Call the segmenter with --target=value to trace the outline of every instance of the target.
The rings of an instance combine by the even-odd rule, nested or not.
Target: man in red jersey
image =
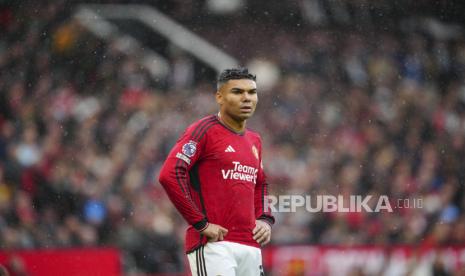
[[[246,128],[246,120],[253,115],[258,101],[255,76],[249,73],[247,69],[226,69],[219,76],[216,100],[219,106],[219,113],[204,118],[189,126],[179,139],[167,158],[161,170],[159,179],[170,199],[189,224],[186,234],[186,250],[191,270],[193,275],[221,275],[225,276],[236,275],[244,276],[251,275],[263,275],[261,251],[259,247],[269,243],[271,236],[271,228],[275,219],[264,207],[264,201],[267,194],[267,186],[262,164],[262,149],[260,135]]]

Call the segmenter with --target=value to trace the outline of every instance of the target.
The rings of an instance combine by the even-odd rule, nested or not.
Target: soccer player
[[[267,194],[267,183],[263,172],[261,138],[257,133],[246,128],[246,120],[253,115],[258,101],[257,93],[256,78],[245,69],[227,69],[221,73],[217,84],[216,99],[219,106],[219,113],[204,118],[190,125],[177,142],[169,154],[161,170],[159,180],[173,203],[189,224],[186,234],[186,250],[191,270],[193,275],[215,275],[232,276],[263,275],[261,251],[259,247],[269,243],[271,236],[271,228],[275,219],[264,207],[264,199]]]

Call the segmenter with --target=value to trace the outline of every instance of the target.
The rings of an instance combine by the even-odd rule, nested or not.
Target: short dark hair
[[[256,81],[256,75],[250,74],[247,68],[233,68],[231,69],[225,69],[220,75],[217,82],[217,87],[218,89],[229,80],[242,79],[249,79],[255,81]]]

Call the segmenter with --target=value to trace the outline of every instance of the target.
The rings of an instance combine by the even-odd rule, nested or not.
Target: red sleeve
[[[183,135],[179,139],[169,154],[160,172],[159,181],[164,188],[170,199],[177,209],[189,224],[199,231],[201,231],[207,227],[208,223],[206,218],[193,201],[189,189],[189,171],[202,155],[205,141],[205,126],[209,123],[203,120],[187,129]]]
[[[262,154],[261,143],[260,141],[259,150],[259,156],[260,164],[258,173],[257,182],[255,188],[254,200],[255,206],[255,215],[256,219],[264,220],[272,226],[276,220],[272,214],[269,209],[265,211],[265,205],[264,203],[268,194],[268,184],[266,181],[266,176],[263,168],[262,159]]]

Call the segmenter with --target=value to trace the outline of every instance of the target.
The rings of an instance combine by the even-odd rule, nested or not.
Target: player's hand
[[[209,223],[207,227],[207,228],[200,232],[203,235],[207,237],[209,242],[213,242],[220,241],[224,240],[224,237],[227,235],[228,231],[227,229],[219,225],[211,223]]]
[[[261,220],[256,220],[256,225],[253,231],[253,239],[258,242],[261,246],[263,246],[270,242],[271,238],[271,226],[267,223]]]

